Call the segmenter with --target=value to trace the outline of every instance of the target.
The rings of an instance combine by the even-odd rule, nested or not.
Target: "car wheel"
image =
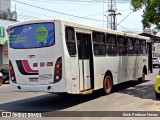
[[[155,92],[156,99],[160,99],[160,93]]]
[[[2,86],[2,82],[3,82],[1,77],[0,80],[0,86]]]

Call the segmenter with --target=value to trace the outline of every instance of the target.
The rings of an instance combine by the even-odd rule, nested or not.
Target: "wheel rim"
[[[107,77],[106,80],[106,91],[107,93],[110,92],[111,88],[111,81],[110,77]]]

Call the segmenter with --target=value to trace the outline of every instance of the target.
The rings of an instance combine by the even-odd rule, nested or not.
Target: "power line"
[[[132,12],[133,14],[133,11],[131,12],[119,22],[117,26],[123,22]]]
[[[30,0],[28,1],[37,2],[41,2],[46,3],[44,2],[50,3],[54,3],[67,4],[72,4],[85,5],[102,5],[102,3],[97,3],[99,4],[92,2],[94,3],[90,2],[82,2],[68,1],[69,2],[65,1],[43,1],[39,0],[33,1],[34,0]]]
[[[134,32],[120,25],[119,26],[121,27],[132,33],[138,34]]]
[[[53,17],[42,14],[37,13],[25,10],[17,8],[16,9],[27,12],[32,13],[38,15],[45,16],[51,18]],[[102,14],[102,12],[97,12],[99,13],[96,13],[84,16],[82,17],[96,16],[94,15]],[[70,19],[70,20],[74,20],[75,19]],[[78,18],[74,18],[76,19]]]
[[[12,1],[26,5],[40,9],[52,12],[60,14],[69,16],[79,18],[91,20],[96,21],[102,21],[104,20],[100,20],[88,18],[74,15],[69,14],[56,11],[44,8],[37,6],[36,6],[26,3],[15,0],[12,0]],[[134,33],[134,32],[120,25],[118,25],[130,32]],[[21,17],[26,17],[23,15],[21,15]],[[106,21],[105,21],[103,22],[108,22]],[[36,12],[35,14],[37,14]]]
[[[64,2],[77,3],[108,3],[108,0],[73,0],[75,1],[71,0],[30,0],[28,1],[38,2],[36,1],[41,2]],[[117,1],[115,2],[117,3],[129,3],[130,1],[119,0]]]
[[[37,13],[25,10],[17,8],[16,9],[26,12],[32,13],[38,15],[49,17],[51,18],[51,16],[49,16],[42,14]]]
[[[84,16],[82,17],[88,17],[97,15],[102,14],[103,14],[103,12],[99,12],[97,13],[96,13]],[[74,20],[79,18],[74,18],[76,19],[71,19],[69,20]]]
[[[96,21],[102,21],[104,20],[93,19],[79,16],[69,14],[56,11],[44,8],[37,6],[36,6],[26,3],[15,0],[12,0],[12,1],[22,4],[26,5],[40,9],[52,12],[59,14],[60,14],[73,17],[85,19]]]

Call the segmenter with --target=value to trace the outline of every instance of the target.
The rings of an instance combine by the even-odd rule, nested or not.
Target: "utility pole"
[[[108,0],[108,8],[107,13],[108,11],[108,16],[107,27],[108,29],[117,30],[117,23],[116,16],[118,15],[122,15],[119,13],[117,13],[117,10],[115,0]]]

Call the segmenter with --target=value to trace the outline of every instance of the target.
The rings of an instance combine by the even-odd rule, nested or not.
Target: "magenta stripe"
[[[36,70],[33,70],[31,69],[27,60],[22,60],[22,63],[24,68],[26,72],[31,73],[38,73],[40,71]]]

